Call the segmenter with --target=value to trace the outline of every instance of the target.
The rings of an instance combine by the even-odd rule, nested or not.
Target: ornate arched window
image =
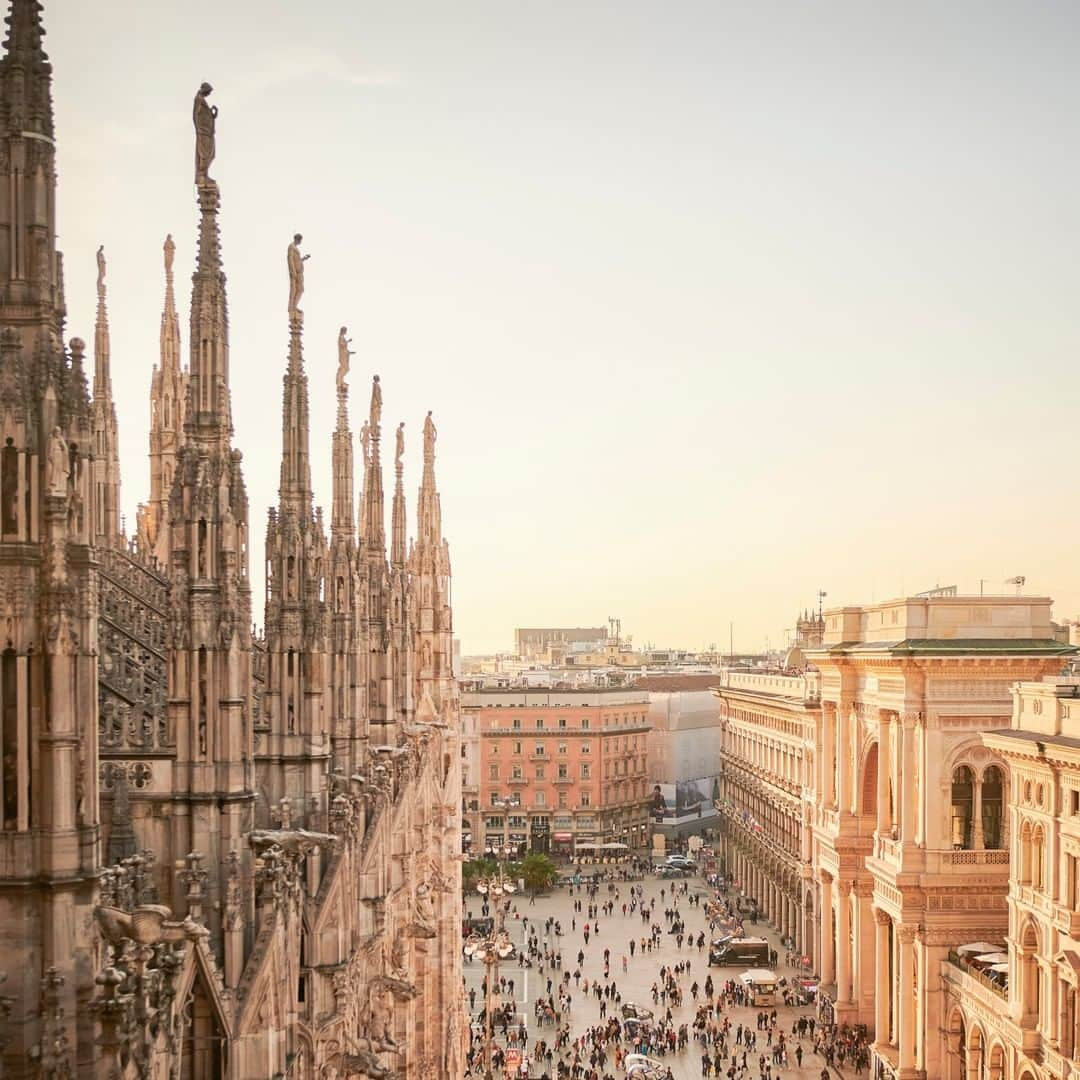
[[[951,842],[954,850],[971,850],[973,835],[973,814],[974,776],[970,767],[963,765],[953,770],[951,789]]]
[[[1035,889],[1045,890],[1047,886],[1045,874],[1046,865],[1045,850],[1045,835],[1041,825],[1037,825],[1032,831],[1031,844],[1031,883]]]
[[[1000,849],[1004,847],[1004,780],[1003,771],[999,766],[991,765],[985,769],[982,775],[981,794],[981,817],[984,845],[988,849]]]

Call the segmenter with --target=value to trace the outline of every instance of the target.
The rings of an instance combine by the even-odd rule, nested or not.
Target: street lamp
[[[498,977],[499,963],[513,953],[514,947],[504,926],[504,905],[507,897],[513,894],[517,888],[513,881],[505,877],[504,867],[501,861],[495,874],[478,880],[476,884],[477,893],[494,903],[493,933],[487,937],[473,933],[464,943],[463,950],[466,957],[479,959],[485,966],[486,991],[485,996],[485,1023],[486,1031],[485,1070],[486,1080],[493,1080],[492,1056],[493,1044],[493,995],[495,982]]]

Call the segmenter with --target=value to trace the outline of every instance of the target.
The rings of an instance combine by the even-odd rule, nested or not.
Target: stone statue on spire
[[[164,259],[164,265],[167,282],[171,283],[173,275],[173,265],[175,250],[175,244],[170,233],[166,237],[163,247]]]
[[[303,239],[301,234],[296,233],[287,250],[287,258],[290,282],[289,305],[288,309],[290,318],[302,319],[302,313],[298,306],[304,291],[304,262],[311,256],[300,253],[299,246]]]
[[[216,155],[216,136],[215,131],[218,108],[209,104],[207,99],[213,88],[209,83],[203,81],[195,97],[193,108],[193,120],[196,134],[195,155],[195,182],[197,186],[211,185],[215,183],[208,174],[208,170]]]
[[[343,326],[339,330],[338,343],[338,367],[336,377],[336,382],[339,393],[345,391],[345,377],[348,373],[350,368],[350,357],[355,353],[347,347],[351,344],[351,339],[347,337],[347,327]]]
[[[373,376],[373,383],[370,410],[370,428],[373,436],[377,435],[381,423],[382,395],[379,375]]]
[[[366,467],[370,459],[370,447],[371,431],[369,421],[365,420],[360,432],[359,437],[362,449],[363,462]]]
[[[423,428],[424,458],[425,462],[434,461],[434,449],[437,436],[437,431],[432,419],[432,411],[429,410],[425,419]]]
[[[399,474],[401,470],[405,446],[404,439],[404,422],[400,422],[396,430],[395,469]]]
[[[97,290],[99,298],[103,295],[106,271],[106,266],[103,245],[100,245],[96,254],[98,272],[97,279]]]

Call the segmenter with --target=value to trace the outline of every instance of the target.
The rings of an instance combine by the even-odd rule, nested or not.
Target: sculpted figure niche
[[[55,426],[49,438],[46,461],[46,489],[48,494],[55,495],[66,495],[70,471],[70,458],[69,449],[59,426]]]
[[[216,140],[215,131],[218,108],[210,105],[207,99],[213,89],[209,83],[203,81],[195,97],[193,108],[193,121],[196,133],[195,156],[195,182],[197,186],[210,185],[215,183],[208,174],[209,167],[216,155]]]

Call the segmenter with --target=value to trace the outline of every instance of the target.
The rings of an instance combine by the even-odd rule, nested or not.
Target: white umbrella
[[[986,942],[976,942],[974,943],[962,945],[956,950],[960,955],[989,953],[998,950],[1001,946]]]
[[[1008,963],[998,963],[992,965],[990,968],[991,971],[999,973],[1008,973],[1009,967]]]
[[[1001,952],[992,952],[984,955],[980,955],[975,958],[976,962],[987,964],[998,964],[1007,963],[1009,958],[1007,953]]]
[[[601,845],[604,850],[628,850],[628,844],[617,842],[611,842]]]

